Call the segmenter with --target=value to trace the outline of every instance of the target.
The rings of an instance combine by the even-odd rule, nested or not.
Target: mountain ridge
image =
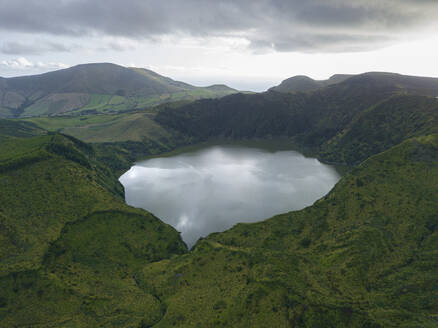
[[[0,117],[6,118],[24,116],[57,115],[66,113],[77,114],[84,110],[90,112],[117,112],[148,107],[168,101],[185,100],[190,100],[208,97],[218,97],[237,92],[236,90],[228,87],[217,90],[210,88],[196,87],[180,81],[176,81],[149,70],[140,68],[129,68],[110,63],[92,63],[76,65],[72,67],[42,74],[0,79]]]
[[[294,143],[310,149],[314,152],[318,153],[323,145],[342,132],[352,121],[356,116],[369,108],[396,96],[406,96],[435,97],[438,93],[438,79],[406,76],[389,73],[368,73],[351,77],[339,83],[334,84],[309,92],[301,92],[287,93],[272,91],[251,95],[237,94],[214,100],[203,100],[184,105],[177,108],[169,108],[163,107],[154,118],[158,123],[202,140],[215,137],[238,138],[287,137],[293,139]]]
[[[284,80],[277,86],[272,87],[267,91],[273,91],[286,93],[297,92],[310,92],[318,90],[331,85],[342,83],[356,83],[375,82],[390,84],[399,84],[403,88],[407,88],[411,90],[420,89],[424,91],[429,88],[429,95],[434,95],[438,96],[438,78],[409,75],[405,75],[397,73],[373,71],[357,74],[338,74],[332,75],[328,80],[316,80],[304,75],[297,75]]]
[[[332,84],[340,83],[353,76],[349,74],[333,74],[329,79],[323,80],[315,80],[309,77],[304,75],[300,75],[294,76],[284,80],[277,86],[272,87],[267,91],[274,91],[286,93],[293,92],[307,92],[316,90]]]

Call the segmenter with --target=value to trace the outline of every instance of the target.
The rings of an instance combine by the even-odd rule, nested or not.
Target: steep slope
[[[417,96],[397,96],[381,103],[361,113],[341,132],[323,145],[320,154],[323,159],[330,162],[340,162],[347,163],[351,165],[360,163],[370,156],[381,152],[398,144],[407,138],[429,134],[438,133],[438,99],[429,97]]]
[[[158,123],[178,130],[182,132],[202,139],[219,136],[223,137],[246,138],[273,136],[280,136],[299,137],[306,140],[304,142],[312,146],[317,145],[322,141],[334,136],[359,112],[378,102],[387,98],[395,92],[397,88],[366,87],[341,83],[308,94],[302,93],[290,94],[270,91],[262,94],[249,95],[239,94],[213,100],[203,100],[186,105],[179,108],[163,108],[156,117]]]
[[[196,87],[167,78],[149,70],[133,68],[128,68],[108,63],[78,65],[70,68],[33,76],[27,76],[4,79],[0,80],[0,116],[7,117],[50,115],[61,114],[67,112],[114,112],[146,107],[168,101],[221,96],[224,92],[217,93],[210,89]],[[225,94],[237,92],[233,88]]]
[[[24,269],[38,267],[49,243],[58,237],[60,231],[66,223],[78,220],[95,211],[127,208],[123,202],[123,188],[113,173],[96,161],[95,151],[92,147],[73,138],[55,134],[35,138],[7,140],[1,144],[1,150],[0,160],[3,186],[1,191],[2,215],[2,226],[7,229],[2,229],[3,240],[7,245],[2,245],[2,269],[0,274],[16,271],[20,268]]]
[[[198,243],[189,255],[145,266],[141,280],[145,288],[155,290],[158,296],[168,304],[166,315],[155,327],[429,327],[436,327],[438,308],[438,229],[438,135],[409,140],[366,161],[338,183],[332,192],[309,208],[281,215],[260,223],[237,225],[229,231],[213,234]]]
[[[192,90],[197,88],[189,84],[182,82],[173,80],[167,77],[165,77],[147,69],[141,68],[130,67],[130,69],[142,75],[151,80],[152,80],[166,88],[172,87],[174,91]],[[172,90],[167,90],[170,91]]]
[[[18,121],[0,119],[0,141],[7,138],[19,138],[35,136],[45,134],[46,131],[35,124],[30,122]]]
[[[123,190],[113,173],[96,161],[93,148],[75,139],[56,134],[33,138],[9,140],[0,144],[0,164],[0,227],[0,327],[25,326],[82,326],[117,325],[138,327],[144,319],[147,324],[161,318],[163,309],[160,300],[139,287],[134,272],[143,265],[185,252],[186,248],[178,233],[172,228],[145,211],[132,208],[124,204],[122,196]]]

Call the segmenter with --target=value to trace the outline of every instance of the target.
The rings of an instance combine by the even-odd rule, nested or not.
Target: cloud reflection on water
[[[199,237],[208,235],[209,233],[228,229],[238,222],[254,222],[274,215],[292,210],[298,210],[310,205],[329,191],[340,178],[332,167],[322,164],[318,160],[305,157],[299,153],[292,151],[271,152],[260,149],[237,146],[214,146],[194,152],[171,157],[157,158],[138,163],[119,179],[126,189],[126,200],[129,205],[146,209],[181,232],[185,242],[191,247]]]

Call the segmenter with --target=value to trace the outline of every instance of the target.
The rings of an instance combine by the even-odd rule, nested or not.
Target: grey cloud
[[[97,35],[120,36],[137,39],[155,39],[165,35],[220,36],[238,36],[247,39],[253,48],[264,48],[279,51],[347,51],[366,50],[385,45],[406,33],[435,23],[438,13],[438,1],[424,0],[382,0],[378,1],[352,0],[221,0],[212,1],[198,0],[168,0],[164,1],[146,0],[96,0],[92,1],[80,0],[0,0],[0,28],[7,31],[77,36],[88,35]]]
[[[0,43],[0,53],[11,55],[37,55],[49,52],[67,52],[71,51],[71,47],[67,47],[66,45],[60,43],[50,42],[43,42],[28,44],[30,43],[23,43],[13,41],[15,42],[8,42]]]
[[[261,49],[278,51],[280,52],[297,51],[305,53],[330,52],[330,53],[343,52],[351,52],[373,50],[377,47],[391,44],[392,41],[390,37],[383,35],[352,35],[347,33],[341,34],[331,33],[333,34],[303,33],[297,36],[291,35],[271,36],[271,40],[267,42],[268,36],[260,39],[255,38],[250,42],[250,47],[255,50]]]
[[[121,52],[131,50],[135,50],[137,46],[130,42],[112,41],[110,42],[106,42],[104,45],[97,48],[98,51],[114,51]]]
[[[30,61],[24,57],[19,57],[19,58],[8,60],[4,60],[0,61],[0,66],[7,69],[16,71],[25,70],[32,70],[51,69],[55,69],[66,68],[69,66],[63,63],[49,62],[34,62]]]

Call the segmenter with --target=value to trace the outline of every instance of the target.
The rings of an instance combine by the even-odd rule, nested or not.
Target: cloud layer
[[[59,69],[66,68],[69,66],[68,65],[61,63],[51,62],[45,63],[40,61],[38,62],[34,62],[30,61],[24,57],[20,57],[15,59],[9,60],[4,60],[0,61],[0,66],[1,66],[8,69],[14,70],[18,70],[41,69]]]
[[[31,44],[29,43],[13,41],[5,42],[0,45],[0,53],[8,55],[38,55],[50,52],[70,52],[72,47],[68,47],[60,43],[52,42],[35,42]]]
[[[119,36],[135,39],[159,39],[164,36],[178,36],[209,37],[213,36],[242,38],[247,40],[251,48],[259,50],[314,52],[339,52],[368,50],[387,45],[411,32],[431,27],[435,24],[438,11],[438,2],[433,0],[269,0],[218,0],[214,1],[194,0],[168,0],[164,1],[148,0],[96,0],[92,1],[80,0],[0,0],[0,29],[6,31],[74,36],[93,35]],[[3,52],[17,53],[24,50],[10,44],[2,46]],[[53,45],[54,51],[60,51]]]

